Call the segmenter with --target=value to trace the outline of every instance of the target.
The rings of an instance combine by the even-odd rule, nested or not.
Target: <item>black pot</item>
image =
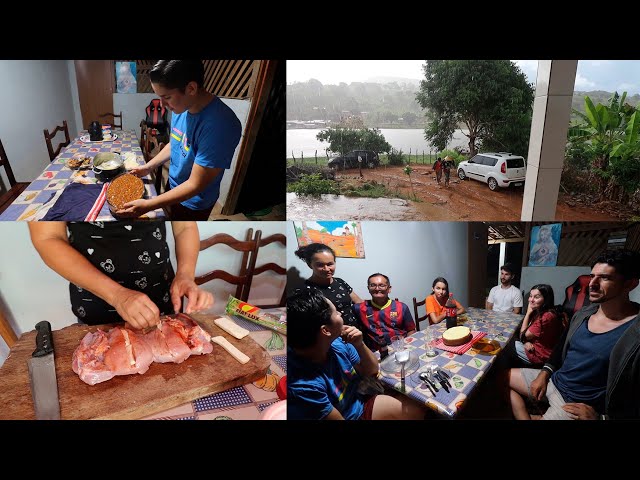
[[[110,181],[118,175],[125,172],[124,162],[119,154],[115,153],[98,153],[93,160],[93,171],[95,175],[100,181],[105,182]]]

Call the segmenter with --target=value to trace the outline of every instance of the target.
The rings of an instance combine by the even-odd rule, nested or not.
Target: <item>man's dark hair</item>
[[[605,263],[615,268],[616,272],[622,276],[625,280],[640,278],[640,253],[628,250],[607,250],[598,256],[592,265],[592,269],[597,263]]]
[[[305,348],[313,346],[316,342],[318,333],[323,325],[331,323],[331,313],[330,306],[323,295],[314,288],[307,288],[287,298],[287,339],[288,345],[294,348]]]
[[[159,60],[153,67],[149,73],[149,77],[151,82],[162,86],[169,89],[178,89],[184,93],[189,82],[195,81],[201,89],[204,84],[204,67],[201,60]]]
[[[367,284],[368,284],[371,278],[377,276],[383,276],[386,280],[389,285],[390,285],[390,280],[388,276],[381,273],[375,273],[371,275],[370,275],[367,280]]]
[[[514,270],[512,264],[510,263],[505,263],[504,265],[500,267],[500,270],[503,270],[508,273],[512,275],[514,274]]]
[[[334,250],[330,247],[324,244],[320,243],[311,243],[311,244],[301,247],[294,252],[297,257],[305,261],[309,267],[311,265],[311,261],[314,254],[320,253],[324,251],[331,253],[335,259],[336,256]]]

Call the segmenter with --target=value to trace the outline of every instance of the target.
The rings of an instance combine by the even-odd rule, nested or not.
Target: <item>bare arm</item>
[[[170,143],[167,143],[159,153],[145,165],[139,166],[135,168],[130,170],[130,173],[141,177],[147,175],[152,171],[161,166],[169,160],[171,151]]]
[[[361,303],[364,301],[354,292],[356,291],[352,291],[350,294],[350,297],[353,303],[356,304]]]
[[[518,314],[520,314],[521,313],[522,307],[514,307],[513,309],[513,313]]]
[[[334,407],[332,410],[323,420],[344,420],[344,418],[338,410]]]
[[[364,345],[362,332],[355,327],[351,326],[343,326],[342,338],[345,342],[353,345],[360,357],[360,362],[356,365],[354,367],[358,374],[362,376],[376,376],[379,371],[378,361],[369,348]]]
[[[194,164],[190,175],[187,181],[164,193],[154,198],[148,199],[141,199],[126,203],[123,209],[118,213],[129,214],[133,216],[140,216],[147,212],[158,208],[176,204],[193,197],[204,190],[219,174],[220,176],[225,169],[219,168],[207,168]]]
[[[172,226],[175,242],[177,265],[176,275],[170,289],[172,302],[175,313],[180,311],[183,296],[187,296],[187,302],[184,310],[186,314],[197,312],[211,307],[214,301],[211,293],[201,289],[195,284],[195,269],[199,252],[200,241],[198,228],[196,222],[179,222],[173,221]]]
[[[439,315],[438,315],[434,312],[429,313],[429,316],[431,320],[431,323],[436,324],[441,322],[446,316],[446,311],[444,311]]]
[[[457,315],[461,315],[467,312],[464,306],[460,305],[457,309]]]
[[[135,328],[143,328],[157,324],[159,320],[159,311],[156,305],[143,293],[125,288],[95,267],[81,254],[69,244],[66,228],[66,222],[30,222],[29,227],[32,243],[47,266],[74,284],[91,292],[116,308],[118,314]]]

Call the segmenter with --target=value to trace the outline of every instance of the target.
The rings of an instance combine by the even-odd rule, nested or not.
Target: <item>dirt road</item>
[[[478,221],[482,220],[501,221],[520,221],[524,187],[501,189],[491,192],[486,184],[473,180],[460,181],[452,172],[449,188],[437,184],[431,165],[412,165],[411,178],[415,194],[420,201],[411,204],[424,215],[423,220],[445,221],[449,220],[464,221]],[[338,172],[336,177],[343,185],[348,183],[355,186],[370,181],[384,184],[390,192],[402,195],[405,199],[413,197],[408,177],[401,166],[382,166],[375,169],[362,169],[363,179],[359,175],[358,169]],[[574,221],[602,221],[619,219],[628,215],[627,213],[613,214],[611,205],[583,205],[561,192],[558,201],[555,220]]]

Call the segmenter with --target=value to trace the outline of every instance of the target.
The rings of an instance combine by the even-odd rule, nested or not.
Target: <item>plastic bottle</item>
[[[457,308],[455,303],[453,300],[453,294],[449,292],[449,297],[445,305],[446,317],[445,315],[446,329],[448,329],[457,326]]]

